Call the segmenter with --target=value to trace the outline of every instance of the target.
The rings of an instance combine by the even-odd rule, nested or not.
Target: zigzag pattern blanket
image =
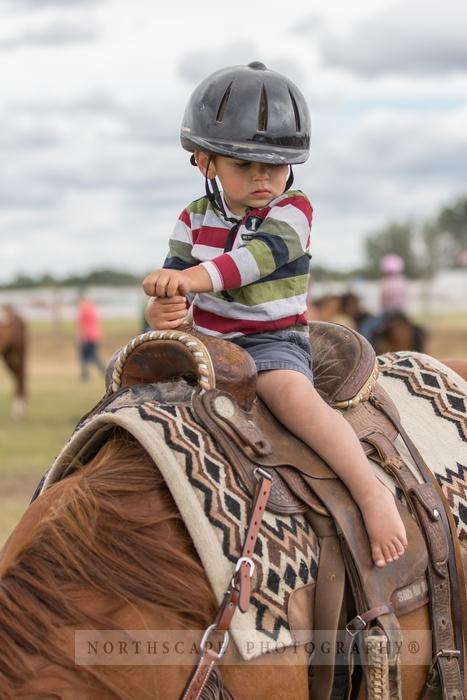
[[[192,538],[219,602],[232,575],[234,565],[239,555],[248,520],[250,501],[223,454],[194,418],[189,404],[162,404],[155,401],[151,385],[136,385],[119,394],[102,412],[84,421],[78,428],[55,462],[47,478],[47,484],[59,479],[74,455],[101,427],[119,425],[131,432],[149,453],[164,477]],[[467,385],[459,377],[431,357],[413,353],[396,353],[379,357],[382,384],[399,409],[403,423],[429,466],[436,474],[454,514],[461,540],[467,539]],[[280,516],[266,512],[255,552],[255,583],[249,610],[244,616],[237,612],[233,619],[232,634],[243,658],[247,660],[263,653],[269,641],[285,646],[294,644],[287,618],[288,602],[293,591],[315,581],[319,556],[317,539],[303,516]],[[380,476],[396,494],[395,488],[388,476],[375,466]]]

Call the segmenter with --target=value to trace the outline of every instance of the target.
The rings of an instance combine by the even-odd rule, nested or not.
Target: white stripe
[[[192,226],[192,229],[198,229],[203,226],[207,226],[217,228],[224,230],[230,228],[230,226],[220,218],[210,209],[208,209],[205,214],[197,213],[189,214]]]
[[[194,328],[203,334],[215,337],[220,337],[226,339],[241,335],[245,335],[242,333],[222,333],[214,330],[210,328],[207,328],[199,324],[194,324]]]
[[[270,211],[265,221],[269,218],[284,222],[294,229],[302,244],[303,249],[305,251],[310,232],[310,226],[307,218],[303,212],[291,203],[283,207],[273,207]]]
[[[171,239],[183,242],[186,242],[192,245],[193,241],[192,240],[192,234],[190,229],[182,220],[177,220],[172,234]]]
[[[230,253],[230,256],[234,262],[241,276],[241,287],[256,281],[260,278],[260,272],[256,260],[247,247],[236,248],[236,249]]]
[[[227,254],[233,261],[240,275],[241,284],[238,286],[242,287],[258,280],[260,276],[260,272],[255,259],[251,253],[246,247],[243,247]],[[224,281],[221,273],[215,264],[211,263],[207,268],[213,282],[213,291],[220,291],[224,289]],[[208,253],[217,250],[206,246],[194,246],[193,251],[195,251],[194,256],[205,261],[211,260],[222,254],[222,249],[208,258]],[[198,253],[198,248],[203,248],[203,259]],[[214,285],[214,274],[219,281]]]
[[[223,248],[219,247],[211,246],[197,243],[193,247],[191,252],[193,257],[201,261],[211,260],[216,257],[223,254]]]
[[[211,291],[217,292],[223,290],[223,282],[217,267],[213,263],[206,261],[201,264],[207,271],[211,279],[213,290]]]
[[[302,313],[306,311],[306,294],[299,295],[283,299],[274,300],[255,305],[251,307],[234,302],[229,302],[223,298],[219,298],[206,294],[198,294],[195,299],[194,305],[198,308],[226,318],[263,321],[276,320],[286,317]]]

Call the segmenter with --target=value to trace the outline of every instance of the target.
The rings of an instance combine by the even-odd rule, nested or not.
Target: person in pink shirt
[[[82,293],[78,302],[77,323],[80,362],[81,370],[81,380],[86,382],[89,378],[89,365],[93,364],[99,369],[101,373],[105,374],[105,366],[99,355],[98,349],[102,338],[102,328],[100,318],[96,307],[94,303]]]
[[[380,301],[383,314],[389,312],[405,312],[407,300],[407,281],[404,272],[404,261],[399,255],[391,253],[383,256],[381,260],[380,267],[382,275],[380,291]]]

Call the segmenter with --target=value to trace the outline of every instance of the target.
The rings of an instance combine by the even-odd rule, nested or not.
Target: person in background
[[[85,291],[82,291],[79,298],[77,316],[77,327],[79,347],[79,352],[81,372],[81,380],[86,382],[89,378],[89,365],[94,364],[103,375],[105,372],[105,366],[99,355],[99,345],[102,339],[102,328],[100,318],[96,306],[92,300],[87,297]]]
[[[404,274],[404,262],[400,255],[391,253],[383,256],[380,263],[380,270],[382,274],[380,292],[380,300],[381,310],[383,314],[390,312],[400,312],[405,313],[407,302],[407,280]]]

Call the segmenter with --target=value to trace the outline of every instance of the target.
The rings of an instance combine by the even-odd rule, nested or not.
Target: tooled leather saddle
[[[315,322],[310,325],[310,336],[313,348],[315,387],[327,402],[342,412],[355,431],[367,455],[391,474],[404,494],[406,505],[397,502],[410,541],[405,556],[382,569],[374,567],[361,514],[346,488],[320,457],[283,427],[256,395],[256,368],[250,356],[235,344],[198,334],[190,328],[174,331],[153,331],[137,338],[111,360],[107,374],[109,392],[137,383],[174,381],[182,378],[200,388],[192,394],[192,406],[198,420],[223,449],[244,486],[253,498],[256,486],[255,470],[259,467],[268,473],[272,481],[266,508],[278,513],[305,513],[320,539],[321,550],[315,597],[320,603],[315,607],[314,626],[315,630],[338,630],[343,622],[348,666],[352,671],[352,657],[348,650],[356,637],[382,636],[389,642],[389,665],[397,671],[397,651],[400,647],[400,630],[397,616],[430,601],[433,648],[433,658],[422,697],[428,699],[459,700],[464,696],[464,654],[465,586],[454,523],[440,488],[401,423],[396,408],[377,381],[377,364],[373,349],[363,337],[351,329],[335,324]],[[335,697],[336,666],[328,664],[315,667],[311,690],[321,699]],[[410,468],[396,447],[396,437],[401,437],[417,469]],[[349,581],[355,603],[352,613],[345,605],[345,582]],[[349,696],[351,684],[347,677],[345,695]]]

